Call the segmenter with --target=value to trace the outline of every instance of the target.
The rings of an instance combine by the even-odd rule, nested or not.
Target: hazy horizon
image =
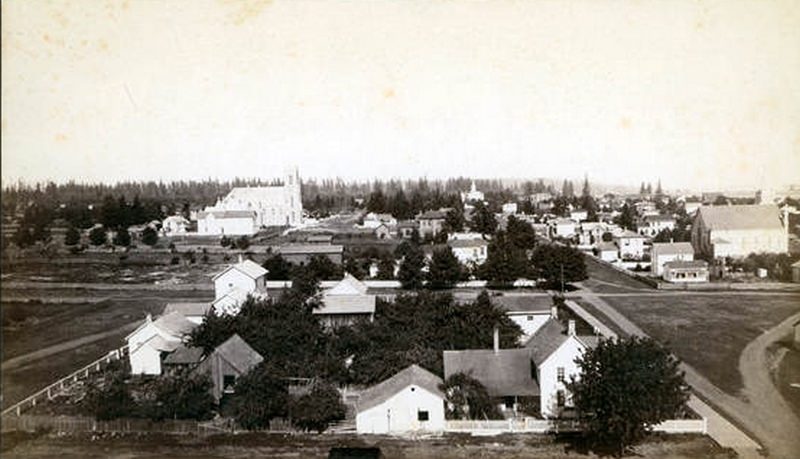
[[[604,1],[403,2],[171,1],[49,2],[10,0],[2,3],[2,182],[83,182],[158,181],[280,177],[285,166],[299,165],[301,176],[353,180],[476,177],[583,179],[612,186],[637,188],[641,182],[662,182],[666,189],[717,190],[774,189],[800,182],[800,3],[789,0],[636,2]]]

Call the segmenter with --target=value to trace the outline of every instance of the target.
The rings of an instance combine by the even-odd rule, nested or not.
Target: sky
[[[298,166],[303,177],[362,179],[402,177],[569,178],[628,185],[661,179],[664,187],[709,190],[772,188],[800,182],[800,3],[794,0],[650,1],[637,0],[485,1],[259,1],[199,0],[57,1],[15,0],[2,2],[2,181],[111,182],[125,180],[279,177],[288,166]]]

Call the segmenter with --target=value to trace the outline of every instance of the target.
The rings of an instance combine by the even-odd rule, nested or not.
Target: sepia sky
[[[719,189],[771,188],[800,182],[800,3],[795,0],[717,1],[312,1],[152,0],[103,2],[90,0],[50,1],[15,0],[2,2],[2,180],[101,181],[279,176],[287,165],[298,165],[302,176],[360,178],[476,176],[480,177],[584,177],[607,183],[634,184],[661,179],[666,188]]]

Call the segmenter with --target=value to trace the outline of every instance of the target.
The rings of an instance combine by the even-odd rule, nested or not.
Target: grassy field
[[[650,286],[625,274],[621,273],[589,256],[585,256],[587,271],[589,278],[583,282],[584,286],[597,293],[622,293],[633,292],[639,290],[653,290]]]
[[[476,437],[450,435],[424,439],[404,439],[366,436],[248,434],[235,436],[224,435],[201,438],[159,436],[44,436],[4,442],[3,456],[9,458],[58,457],[62,459],[81,458],[121,458],[132,459],[155,458],[232,458],[255,457],[286,458],[327,458],[333,448],[379,448],[382,458],[430,459],[503,458],[517,459],[528,458],[551,458],[558,459],[599,457],[594,454],[578,450],[568,443],[543,435],[522,435],[474,438]],[[705,436],[680,436],[656,437],[636,448],[637,456],[645,458],[733,458],[733,453],[719,447]]]
[[[168,301],[185,301],[212,300],[208,292],[127,292],[114,292],[114,296],[108,297],[108,293],[94,293],[107,298],[95,303],[66,303],[6,302],[0,303],[0,315],[2,319],[2,359],[4,367],[2,373],[2,394],[3,406],[7,406],[104,355],[109,351],[123,345],[125,336],[130,332],[130,328],[121,328],[142,320],[147,313],[159,314]],[[65,348],[46,356],[32,359],[10,368],[5,365],[8,360],[46,349],[52,346]],[[69,345],[71,341],[84,336],[111,331],[109,335],[95,341],[74,346]],[[89,292],[75,292],[75,295],[89,296]],[[14,295],[25,293],[15,290]],[[59,296],[64,293],[54,292]]]
[[[604,299],[655,339],[667,344],[680,358],[698,370],[716,385],[732,395],[736,395],[742,386],[741,377],[738,370],[739,357],[745,346],[763,332],[800,310],[800,295],[767,295],[720,293],[712,295],[687,295],[637,297],[633,296],[619,297],[609,296]]]

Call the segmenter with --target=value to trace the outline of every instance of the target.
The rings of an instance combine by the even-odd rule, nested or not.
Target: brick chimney
[[[574,336],[576,335],[575,326],[575,320],[569,320],[568,323],[568,336]]]
[[[495,353],[499,353],[498,352],[500,348],[499,329],[496,325],[493,329],[493,348]]]
[[[557,320],[558,318],[558,308],[555,304],[551,306],[550,311],[550,317],[553,319]]]

